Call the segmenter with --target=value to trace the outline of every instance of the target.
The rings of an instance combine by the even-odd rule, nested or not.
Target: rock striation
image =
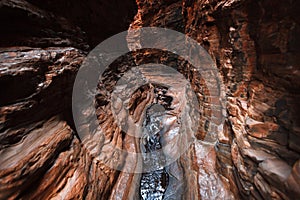
[[[139,161],[135,158],[118,156],[114,147],[128,151],[142,152],[142,142],[120,130],[113,116],[116,112],[121,115],[125,107],[124,102],[128,102],[130,116],[139,124],[146,118],[141,113],[152,104],[157,103],[168,109],[164,114],[168,113],[170,127],[179,127],[178,120],[183,105],[188,105],[199,112],[200,130],[194,130],[193,144],[176,162],[164,168],[162,173],[157,176],[163,186],[161,193],[162,199],[296,199],[300,197],[300,120],[299,115],[300,51],[299,2],[295,0],[286,1],[272,0],[257,1],[251,0],[169,0],[165,1],[147,0],[126,1],[122,3],[89,0],[84,2],[48,0],[42,2],[34,0],[2,0],[0,4],[0,26],[5,27],[0,36],[0,199],[139,199],[150,190],[146,187],[153,184],[147,174],[131,173],[110,168],[107,163],[118,163],[120,168],[134,167],[139,168]],[[132,30],[149,26],[169,28],[185,34],[196,40],[208,51],[219,70],[226,92],[225,119],[223,131],[217,132],[216,144],[202,142],[211,123],[209,116],[218,99],[209,96],[200,77],[193,73],[193,66],[169,52],[144,50],[125,55],[115,61],[99,84],[96,102],[98,123],[105,132],[100,136],[88,120],[82,122],[81,130],[95,131],[92,139],[82,140],[78,136],[72,118],[72,88],[78,70],[90,50],[106,38],[128,28]],[[117,85],[117,80],[125,71],[150,62],[174,67],[189,80],[199,100],[199,109],[185,101],[183,90],[176,85],[167,89],[159,85],[147,84],[135,91],[129,99],[110,101],[110,96],[103,90],[110,91]],[[166,157],[178,148],[179,142],[172,139],[175,128],[166,132],[163,142],[174,145],[162,153]],[[131,86],[138,83],[136,74],[131,74],[127,85],[118,85],[117,92],[130,91]],[[98,144],[106,162],[100,162],[95,156],[95,138]],[[155,79],[156,75],[145,69],[142,74],[149,79]],[[190,128],[193,118],[185,123]],[[87,109],[86,118],[90,115]]]

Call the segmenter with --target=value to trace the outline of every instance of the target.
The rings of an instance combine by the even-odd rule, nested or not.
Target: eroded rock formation
[[[118,161],[119,168],[140,167],[135,159],[119,157],[111,146],[130,151],[143,152],[141,142],[129,134],[125,134],[118,126],[111,111],[112,106],[117,113],[122,113],[125,100],[115,100],[113,105],[102,88],[111,91],[117,80],[125,71],[138,65],[150,62],[171,66],[187,77],[192,77],[190,81],[200,100],[200,130],[194,130],[195,140],[189,149],[174,163],[164,168],[164,172],[158,175],[164,186],[162,191],[165,199],[294,199],[300,198],[300,119],[298,115],[300,108],[298,103],[300,78],[299,69],[300,38],[299,15],[299,2],[293,0],[289,1],[269,0],[262,1],[230,0],[219,1],[187,0],[180,1],[174,0],[163,1],[148,0],[124,1],[120,3],[89,0],[85,2],[73,1],[2,0],[0,4],[0,23],[4,30],[0,34],[0,86],[1,90],[0,107],[0,199],[141,199],[141,192],[152,181],[147,179],[147,175],[130,173],[113,169],[94,158],[93,143],[78,137],[72,118],[71,105],[73,84],[77,71],[90,50],[107,37],[124,30],[150,26],[165,27],[184,33],[202,44],[212,57],[220,72],[226,91],[225,120],[223,132],[217,132],[217,143],[213,145],[201,143],[211,122],[205,117],[211,115],[211,109],[216,100],[203,91],[201,78],[193,74],[192,66],[170,53],[145,50],[125,55],[112,64],[104,79],[100,84],[96,98],[98,122],[105,132],[99,135],[95,130],[95,135],[108,162]],[[169,109],[164,114],[170,115],[167,121],[172,128],[178,126],[178,120],[181,107],[184,96],[177,87],[166,88],[153,84],[146,84],[132,95],[128,100],[130,114],[137,124],[146,119],[141,112],[154,103]],[[172,140],[172,132],[168,132],[162,141],[176,146],[178,142]],[[95,125],[83,120],[81,128],[88,131],[93,130]],[[156,75],[145,70],[144,76],[154,80]],[[128,82],[134,84],[139,81],[132,74]],[[121,85],[117,91],[125,91],[130,85]],[[149,136],[144,145],[149,148]],[[165,157],[172,151],[165,151]]]

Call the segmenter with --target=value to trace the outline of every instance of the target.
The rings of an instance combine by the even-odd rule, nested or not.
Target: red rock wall
[[[115,12],[109,11],[106,7],[123,7],[117,2],[108,4],[103,1],[104,6],[99,8],[107,11],[99,14],[97,6],[100,2],[93,1],[86,3],[84,9],[78,2],[72,1],[44,1],[4,0],[0,2],[0,24],[2,28],[0,34],[0,147],[0,199],[95,199],[99,198],[106,199],[111,195],[113,186],[118,172],[106,168],[93,161],[82,147],[73,125],[71,105],[73,84],[78,70],[89,50],[97,43],[114,34],[127,29],[135,10],[135,2],[127,1],[128,10],[125,5],[123,10],[119,9]],[[111,28],[107,27],[108,21],[112,24]],[[126,21],[119,24],[120,18]],[[103,17],[107,21],[100,21]]]
[[[0,34],[0,195],[0,199],[117,199],[138,198],[139,175],[125,173],[110,169],[90,156],[82,146],[76,134],[71,115],[71,95],[73,83],[76,73],[88,51],[108,36],[127,29],[130,22],[132,28],[147,26],[167,27],[184,33],[195,39],[205,47],[217,64],[226,87],[227,101],[226,107],[227,113],[224,132],[218,134],[218,144],[213,148],[208,148],[197,141],[181,158],[178,163],[181,167],[179,172],[184,190],[179,192],[182,199],[231,199],[233,194],[236,199],[297,199],[300,195],[300,119],[298,115],[300,109],[298,101],[299,93],[299,55],[300,51],[299,2],[293,0],[289,1],[269,0],[262,1],[246,0],[229,0],[225,1],[207,0],[170,0],[164,1],[146,0],[126,1],[122,3],[89,0],[84,3],[77,1],[48,1],[2,0],[0,4],[0,27],[6,27]],[[105,125],[107,132],[103,140],[108,140],[129,149],[131,143],[137,142],[130,137],[123,137],[121,131],[116,129],[111,119],[111,115],[99,106],[99,120]],[[130,61],[136,65],[143,62],[136,54]],[[132,18],[136,12],[136,4],[138,8],[134,21]]]
[[[228,116],[226,121],[224,133],[219,134],[219,141],[216,147],[217,153],[217,164],[219,172],[229,181],[231,190],[237,198],[268,199],[274,198],[279,199],[293,199],[299,196],[299,160],[300,156],[299,147],[299,130],[300,120],[297,114],[300,108],[298,103],[299,93],[299,30],[299,2],[293,1],[286,2],[280,1],[216,1],[212,0],[206,1],[201,0],[171,1],[162,2],[137,0],[139,9],[132,27],[151,26],[167,27],[184,33],[195,39],[205,47],[214,59],[222,75],[226,87]]]

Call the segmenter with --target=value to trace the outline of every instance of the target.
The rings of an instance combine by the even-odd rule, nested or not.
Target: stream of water
[[[159,95],[160,99],[156,102],[163,102],[166,104],[164,106],[158,103],[153,104],[147,109],[143,127],[143,135],[141,147],[144,153],[143,158],[143,166],[148,172],[142,174],[140,186],[140,193],[141,199],[146,200],[162,200],[168,185],[169,180],[169,176],[164,166],[166,161],[162,150],[161,139],[163,137],[165,112],[165,107],[167,107],[169,103],[165,101],[161,101],[163,96]],[[157,88],[156,91],[163,92],[158,89]],[[156,169],[155,172],[151,170]]]

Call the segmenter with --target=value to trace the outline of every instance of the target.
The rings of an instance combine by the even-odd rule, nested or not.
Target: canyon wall
[[[226,86],[227,104],[227,118],[224,132],[219,134],[218,142],[216,146],[217,166],[220,173],[229,181],[231,190],[236,194],[236,198],[274,199],[292,199],[299,196],[299,115],[299,106],[298,102],[299,92],[299,15],[297,11],[299,3],[295,1],[284,2],[280,1],[218,1],[188,0],[183,2],[175,1],[137,1],[139,10],[131,27],[152,26],[167,27],[184,33],[201,43],[208,51],[215,61],[223,77],[223,81]]]
[[[206,146],[201,143],[206,131],[196,134],[197,140],[185,154],[170,169],[169,186],[175,187],[177,194],[167,190],[168,199],[297,199],[300,195],[300,117],[297,115],[300,111],[298,100],[300,79],[300,51],[299,2],[292,0],[288,1],[270,0],[261,1],[247,0],[185,0],[181,1],[173,0],[162,1],[150,0],[124,1],[120,3],[90,0],[85,2],[75,1],[45,1],[5,0],[0,2],[0,24],[5,30],[0,33],[0,85],[1,89],[0,106],[0,199],[138,199],[141,175],[117,171],[100,162],[83,146],[74,126],[71,109],[72,91],[73,84],[77,71],[90,50],[106,38],[124,30],[150,26],[170,28],[185,34],[196,40],[208,51],[218,68],[225,86],[226,98],[226,118],[223,131],[218,133],[218,139],[215,146]],[[201,85],[201,81],[189,71],[190,66],[179,59],[174,63],[174,55],[157,52],[151,56],[147,50],[126,55],[114,63],[106,78],[105,87],[110,89],[115,83],[116,77],[130,67],[145,63],[149,60],[168,65],[176,65],[181,73],[191,75],[194,87]],[[106,131],[103,137],[98,137],[104,151],[107,144],[113,144],[126,150],[138,149],[136,140],[130,136],[125,136],[115,123],[109,109],[112,105],[105,95],[97,95],[97,114],[99,122]],[[138,122],[141,118],[141,111],[154,100],[156,86],[149,85],[136,93],[131,103],[131,112]],[[207,108],[201,112],[210,113],[213,100],[204,93],[198,92]],[[91,124],[86,123],[82,124],[82,129],[90,129]],[[125,167],[133,161],[126,160],[121,162]],[[205,119],[199,123],[205,128]],[[175,99],[176,94],[167,93]]]

